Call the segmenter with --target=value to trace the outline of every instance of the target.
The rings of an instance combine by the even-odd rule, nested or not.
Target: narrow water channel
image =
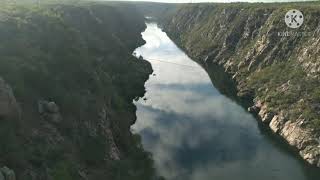
[[[154,23],[149,23],[146,30],[142,34],[146,44],[136,49],[135,53],[142,56],[151,63],[155,72],[145,84],[147,90],[145,97],[136,102],[137,110],[137,121],[132,127],[132,132],[140,134],[144,148],[151,153],[155,162],[155,166],[159,174],[169,180],[272,180],[313,180],[320,179],[319,171],[306,165],[285,147],[279,145],[274,138],[269,137],[258,126],[257,120],[242,107],[227,97],[221,94],[213,84],[204,69],[194,62],[168,38],[166,34]]]

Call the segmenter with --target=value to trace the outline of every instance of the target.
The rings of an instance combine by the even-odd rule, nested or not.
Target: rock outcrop
[[[320,32],[319,19],[313,17],[319,16],[319,6],[308,4],[302,6],[283,3],[278,5],[270,4],[266,7],[262,7],[258,4],[242,4],[216,5],[203,4],[182,6],[174,14],[162,19],[162,25],[169,36],[195,60],[207,68],[212,64],[217,64],[224,68],[225,72],[235,81],[238,92],[238,96],[250,101],[254,99],[255,105],[247,109],[251,112],[256,113],[264,124],[268,125],[273,132],[281,136],[298,151],[302,158],[311,164],[320,167],[319,139],[320,125],[320,110],[319,106],[320,96],[320,62],[319,58],[320,46]],[[301,10],[304,14],[304,23],[299,29],[291,29],[284,23],[284,16],[291,7]]]
[[[258,116],[261,118],[262,122],[269,126],[272,131],[277,134],[281,135],[288,143],[290,145],[297,148],[301,157],[307,161],[310,164],[320,167],[320,137],[315,134],[313,129],[307,128],[305,126],[305,120],[300,118],[294,121],[288,120],[288,117],[286,117],[286,112],[282,111],[277,114],[270,112],[266,103],[262,103],[259,99],[254,106],[250,107],[250,109],[260,109],[253,113],[258,113]]]
[[[119,160],[120,160],[120,152],[115,142],[113,133],[111,129],[111,122],[106,106],[104,106],[101,110],[99,114],[99,125],[103,133],[106,137],[109,151],[106,155],[106,159]]]
[[[12,90],[10,86],[0,77],[0,118],[7,118],[9,117],[18,116],[19,110],[18,105]]]
[[[16,180],[15,172],[11,169],[9,169],[9,168],[5,166],[5,167],[0,168],[0,180]]]
[[[62,121],[62,117],[60,113],[58,105],[54,102],[44,101],[38,101],[38,111],[40,114],[42,118],[46,120],[54,123],[58,123]]]

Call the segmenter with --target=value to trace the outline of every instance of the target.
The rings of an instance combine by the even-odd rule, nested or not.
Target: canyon
[[[210,64],[216,64],[222,67],[236,85],[237,91],[236,99],[247,107],[249,111],[257,115],[261,121],[275,133],[279,135],[300,154],[305,161],[312,165],[320,167],[319,124],[320,120],[319,97],[319,85],[320,63],[319,58],[320,28],[318,19],[319,13],[319,3],[301,3],[261,4],[257,3],[249,4],[234,3],[232,4],[210,4],[186,5],[178,7],[168,15],[159,19],[162,23],[163,28],[174,41],[193,59],[209,71]],[[284,20],[286,12],[291,9],[298,9],[304,13],[304,23],[299,29],[292,29],[286,26]],[[282,34],[292,34],[287,36]]]
[[[139,60],[132,55],[133,50],[144,42],[140,34],[145,28],[144,17],[133,8],[124,4],[86,3],[44,3],[40,5],[19,3],[1,2],[0,13],[0,124],[0,179],[11,180],[19,179],[24,180],[61,180],[82,179],[86,180],[109,179],[117,180],[124,179],[157,179],[153,167],[153,162],[149,154],[142,149],[138,136],[130,133],[130,126],[136,121],[135,107],[131,100],[144,95],[144,83],[152,72],[152,68],[147,61]]]

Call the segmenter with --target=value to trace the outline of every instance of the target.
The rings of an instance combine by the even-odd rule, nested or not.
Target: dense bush
[[[18,125],[9,124],[1,126],[0,133],[1,142],[0,151],[0,163],[8,165],[15,170],[20,179],[28,179],[28,175],[35,173],[37,179],[44,177],[56,180],[64,180],[79,179],[79,171],[84,168],[89,179],[119,179],[117,172],[108,172],[107,169],[117,169],[123,179],[143,179],[153,177],[154,173],[151,158],[140,146],[140,141],[136,141],[128,129],[135,119],[135,108],[131,101],[135,98],[144,94],[144,83],[151,72],[151,66],[145,61],[139,60],[132,56],[132,51],[143,43],[140,34],[145,27],[142,16],[133,9],[123,4],[116,4],[106,5],[93,3],[73,4],[65,3],[36,6],[28,4],[14,4],[10,3],[1,6],[0,15],[7,18],[0,21],[0,74],[11,86],[22,111]],[[47,121],[39,115],[37,104],[39,100],[53,101],[58,104],[63,121],[57,124]],[[115,162],[111,159],[107,159],[109,152],[109,139],[103,131],[105,127],[101,125],[100,118],[105,118],[105,124],[109,124],[113,132],[115,141],[121,154],[121,160]],[[102,108],[107,110],[107,117],[98,117]]]

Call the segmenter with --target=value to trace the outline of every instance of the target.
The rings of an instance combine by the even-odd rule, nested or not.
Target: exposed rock
[[[281,127],[281,122],[279,116],[278,117],[277,115],[273,117],[269,125],[269,126],[274,133],[278,133]]]
[[[256,109],[261,108],[258,114],[261,119],[264,123],[269,124],[270,129],[274,132],[282,136],[288,143],[290,145],[297,148],[301,157],[311,164],[320,167],[320,144],[311,129],[303,128],[304,121],[303,119],[294,121],[286,120],[285,116],[283,112],[276,114],[270,113],[267,105],[262,103],[261,101],[257,101],[257,103],[250,109]]]
[[[313,138],[312,132],[309,130],[305,128],[301,128],[301,127],[298,122],[295,122],[287,121],[284,125],[282,129],[280,134],[287,140],[289,144],[298,148],[299,150],[304,149],[310,144],[318,143]],[[314,143],[312,142],[313,140],[314,142]]]
[[[5,178],[1,171],[0,172],[0,180],[5,180]]]
[[[305,24],[310,34],[303,37],[293,36],[282,37],[277,33],[286,26],[278,23],[283,21],[283,7],[273,7],[266,9],[245,7],[240,9],[239,7],[206,7],[205,12],[201,14],[202,22],[196,22],[195,18],[198,12],[204,10],[204,7],[189,6],[191,8],[182,8],[172,17],[172,21],[165,22],[164,26],[169,35],[194,59],[207,65],[209,61],[214,62],[222,67],[236,82],[238,91],[237,95],[241,96],[249,93],[255,98],[255,105],[247,109],[251,112],[257,113],[263,122],[275,133],[281,136],[300,153],[301,157],[309,163],[320,167],[319,142],[314,130],[307,126],[313,120],[318,117],[295,117],[306,114],[320,115],[320,104],[309,94],[316,93],[309,89],[316,89],[320,74],[320,63],[319,59],[320,47],[320,27],[318,22],[311,18]],[[309,10],[308,15],[310,17],[319,14],[319,9]],[[286,67],[283,72],[297,72],[289,76],[277,72]],[[271,103],[273,109],[258,99]],[[213,16],[217,17],[213,23]],[[215,56],[207,57],[211,53]]]
[[[115,142],[114,138],[113,133],[110,126],[110,121],[108,113],[106,107],[103,107],[99,113],[100,127],[107,138],[109,147],[109,154],[106,155],[106,159],[110,159],[109,158],[113,160],[120,160],[120,152]]]
[[[276,89],[281,92],[285,92],[285,91],[289,90],[290,84],[290,80],[287,81],[287,82],[283,84],[279,87]]]
[[[261,110],[259,108],[255,106],[252,106],[248,108],[248,111],[252,113],[257,113]]]
[[[295,120],[297,121],[286,120],[283,111],[278,114],[273,116],[272,120],[270,122],[269,126],[273,132],[278,134],[282,136],[288,143],[290,145],[297,148],[301,157],[309,163],[316,166],[320,167],[320,144],[313,132],[312,129],[304,128],[302,127],[303,123],[300,123],[304,121],[302,120]],[[259,115],[263,120],[263,117],[267,116],[268,112],[267,107],[266,105],[263,105],[265,108],[264,112],[266,113],[259,113]]]
[[[248,108],[248,111],[253,113],[257,113],[261,119],[263,123],[269,124],[274,117],[274,113],[268,111],[268,110],[266,105],[262,105],[262,102],[261,101],[257,101],[253,106]]]
[[[48,104],[47,102],[47,107],[46,107],[48,111],[48,112],[53,113],[58,113],[59,112],[59,108],[56,104],[55,102],[49,102]]]
[[[16,180],[15,172],[7,167],[6,166],[0,169],[0,170],[4,176],[5,178],[5,180]]]
[[[267,113],[263,116],[262,120],[264,123],[268,123],[273,119],[274,115],[274,113],[270,112]]]
[[[303,159],[305,159],[308,163],[319,166],[320,156],[320,149],[319,142],[314,135],[313,131],[310,129],[302,127],[304,120],[298,120],[294,121],[288,120],[284,120],[286,119],[283,112],[280,112],[280,114],[274,115],[272,119],[269,124],[269,126],[273,132],[281,135],[290,145],[295,147],[298,149],[299,153]],[[262,105],[263,112],[260,111],[259,114],[262,120],[266,119],[270,116],[268,112],[268,108],[266,105]]]
[[[10,86],[0,77],[0,117],[6,117],[14,115],[17,115],[19,111],[18,105],[15,98],[12,90]]]
[[[38,110],[40,114],[45,113],[59,113],[59,108],[56,104],[55,102],[41,101],[39,101],[38,104]]]
[[[42,117],[46,120],[50,121],[51,122],[58,123],[62,121],[62,117],[60,113],[58,105],[54,102],[42,101],[38,101],[38,111]]]
[[[312,146],[306,146],[308,147],[303,150],[299,152],[300,154],[303,158],[304,159],[309,163],[313,165],[315,165],[319,167],[320,167],[320,148],[318,147],[319,148],[315,148]]]
[[[257,101],[254,105],[248,108],[248,111],[252,113],[259,113],[261,109],[262,105],[261,101]]]

